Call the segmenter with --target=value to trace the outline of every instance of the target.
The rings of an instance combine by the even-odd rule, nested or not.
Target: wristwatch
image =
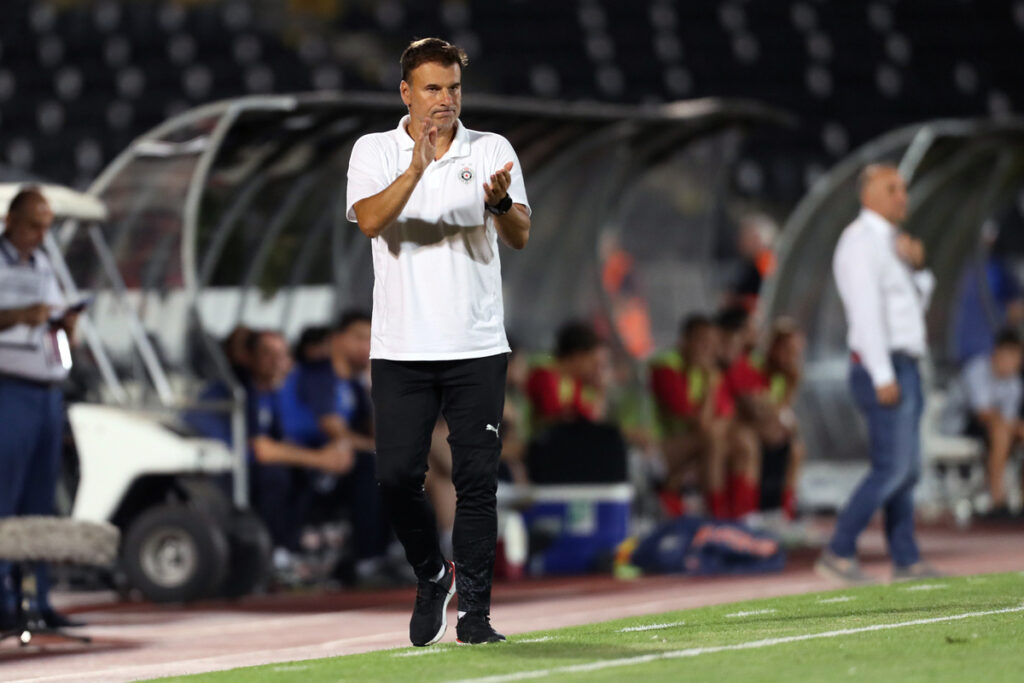
[[[504,198],[495,205],[487,204],[485,202],[485,209],[489,212],[495,215],[503,215],[509,212],[513,204],[512,198],[507,193]]]

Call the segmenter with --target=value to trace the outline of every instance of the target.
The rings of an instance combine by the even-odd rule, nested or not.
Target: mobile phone
[[[91,297],[87,297],[70,306],[66,309],[66,313],[79,313],[86,309],[92,302]]]
[[[86,296],[75,303],[67,307],[65,311],[65,315],[68,313],[80,313],[93,303],[93,296]]]

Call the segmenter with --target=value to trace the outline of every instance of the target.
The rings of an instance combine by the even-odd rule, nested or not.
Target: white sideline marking
[[[850,596],[837,596],[837,597],[825,599],[818,600],[818,604],[825,604],[846,602],[851,601],[857,598]]]
[[[512,642],[520,643],[533,643],[544,642],[552,640],[554,638],[551,636],[546,636],[542,637],[528,639],[516,640]]]
[[[775,613],[777,611],[774,609],[763,609],[765,610],[743,611],[725,615],[728,618],[743,617]]]
[[[411,657],[448,652],[450,648],[425,648],[411,651],[396,653],[391,656],[395,657]]]
[[[687,658],[719,652],[763,648],[782,644],[899,628],[960,620],[977,617],[1024,612],[1024,604],[1015,607],[986,611],[965,613],[943,617],[938,617],[886,624],[882,624],[817,633],[766,639],[722,646],[698,647],[656,654],[600,661],[541,670],[526,671],[471,679],[462,679],[462,683],[497,683],[538,678],[565,673],[583,673],[610,668],[647,663],[665,659]]]
[[[649,625],[630,627],[619,629],[619,633],[647,631],[652,630],[657,630],[684,625],[685,621]]]
[[[904,590],[909,591],[924,591],[949,588],[947,584],[920,584],[905,588]]]
[[[284,666],[277,666],[272,668],[272,671],[277,672],[285,672],[302,671],[307,670],[311,667],[303,665],[288,665]]]

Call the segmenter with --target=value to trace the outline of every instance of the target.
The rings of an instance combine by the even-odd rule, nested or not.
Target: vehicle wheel
[[[230,523],[228,535],[229,553],[229,568],[218,594],[226,598],[239,598],[264,589],[269,581],[273,547],[272,539],[262,520],[253,511],[236,511],[233,515]]]
[[[186,602],[213,595],[220,586],[227,572],[229,547],[224,529],[207,514],[198,509],[179,504],[164,504],[146,510],[127,528],[122,549],[122,563],[130,584],[142,592],[145,598],[155,602]]]

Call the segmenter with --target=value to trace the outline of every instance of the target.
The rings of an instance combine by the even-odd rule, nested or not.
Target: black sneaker
[[[410,640],[414,646],[420,647],[434,644],[444,636],[447,627],[446,609],[455,592],[455,575],[453,563],[445,561],[445,574],[437,581],[419,581],[415,605],[410,624]]]
[[[40,614],[43,624],[50,629],[75,628],[86,626],[86,623],[72,619],[67,616],[52,609],[42,610]]]
[[[495,631],[491,625],[487,614],[470,612],[459,618],[456,630],[458,644],[480,644],[506,641],[505,636]]]

